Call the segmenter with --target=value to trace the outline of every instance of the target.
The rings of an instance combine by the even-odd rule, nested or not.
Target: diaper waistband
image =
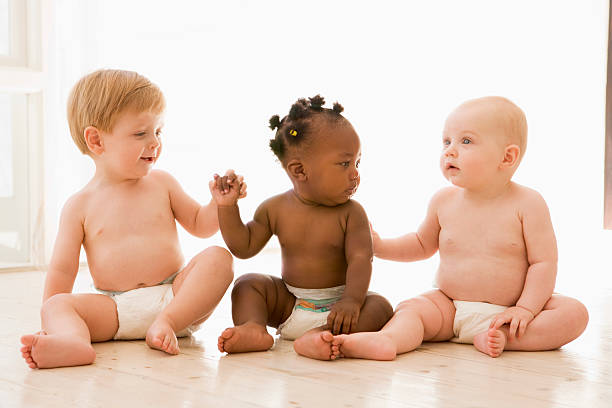
[[[326,300],[330,299],[339,298],[343,295],[345,289],[345,285],[335,286],[337,287],[323,288],[307,289],[294,287],[286,283],[285,284],[287,288],[295,297],[299,299],[316,300]]]

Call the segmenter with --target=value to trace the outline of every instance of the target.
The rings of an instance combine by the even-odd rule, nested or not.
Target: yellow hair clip
[[[297,137],[297,131],[295,129],[291,129],[289,132],[290,135],[295,137],[296,135]]]

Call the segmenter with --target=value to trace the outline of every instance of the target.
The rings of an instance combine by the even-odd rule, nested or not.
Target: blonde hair
[[[482,104],[494,110],[497,115],[497,119],[501,121],[501,125],[505,130],[507,142],[518,145],[520,150],[519,163],[522,159],[526,150],[528,129],[526,117],[522,109],[510,100],[504,97],[498,96],[487,96],[467,101],[461,105]]]
[[[84,130],[89,126],[93,126],[102,131],[107,132],[111,131],[119,115],[124,112],[130,110],[140,113],[141,112],[150,111],[156,114],[162,113],[165,108],[165,99],[160,89],[145,77],[133,71],[102,69],[89,74],[81,78],[73,87],[68,98],[67,111],[68,122],[72,139],[83,154],[88,154],[89,150],[84,137]]]

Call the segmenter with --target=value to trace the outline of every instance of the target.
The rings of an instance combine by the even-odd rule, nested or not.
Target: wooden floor
[[[492,359],[476,351],[472,346],[447,343],[427,343],[415,351],[401,356],[391,363],[348,359],[331,362],[311,360],[295,355],[291,342],[278,340],[269,352],[223,355],[216,350],[217,335],[231,323],[229,296],[225,297],[212,317],[194,337],[180,340],[181,355],[172,357],[150,349],[141,341],[100,343],[95,345],[98,360],[91,366],[45,370],[29,370],[18,352],[20,335],[38,330],[40,301],[44,274],[38,271],[24,272],[0,272],[0,407],[260,407],[522,407],[612,407],[612,285],[571,285],[572,295],[580,298],[589,307],[591,322],[582,337],[558,351],[533,353],[505,352],[499,359]],[[400,280],[405,286],[388,284],[398,280],[398,271],[408,267],[384,262],[375,262],[374,290],[390,290],[388,297],[395,304],[406,294],[428,285],[434,275],[431,271],[415,283],[404,275]],[[260,255],[255,262],[237,262],[236,275],[247,272],[277,273],[279,254]],[[86,272],[78,274],[77,289],[87,288],[88,276]],[[434,262],[420,266],[429,270]]]

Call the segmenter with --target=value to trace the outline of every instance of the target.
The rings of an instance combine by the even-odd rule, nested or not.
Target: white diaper
[[[465,343],[472,344],[474,336],[480,333],[487,331],[493,317],[507,309],[509,307],[482,302],[456,301],[455,299],[454,303],[456,310],[453,326],[454,337],[449,341],[457,343]]]
[[[98,290],[99,293],[106,295],[112,298],[116,303],[119,326],[117,332],[114,337],[114,340],[122,340],[145,339],[147,331],[159,313],[170,303],[173,298],[172,283],[166,283],[154,286],[135,289],[124,292],[115,292]],[[193,325],[184,329],[175,335],[178,337],[189,336],[199,328],[199,325]],[[172,277],[172,281],[176,274]]]
[[[278,327],[277,332],[284,340],[294,340],[300,337],[307,331],[327,324],[327,318],[334,303],[340,300],[346,286],[344,285],[329,288],[315,289],[304,289],[291,286],[285,283],[288,290],[297,298],[291,315]]]

